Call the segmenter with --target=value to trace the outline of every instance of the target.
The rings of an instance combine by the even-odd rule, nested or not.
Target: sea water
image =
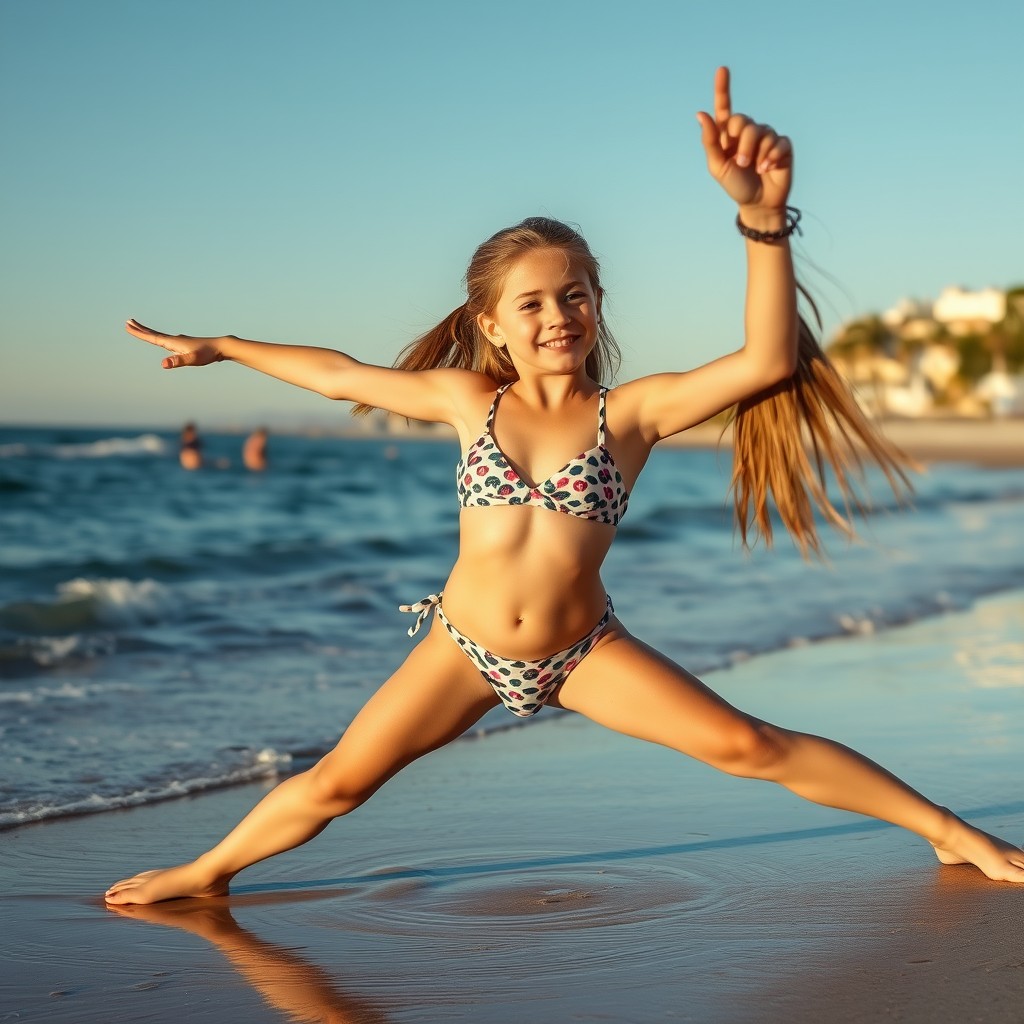
[[[308,763],[331,747],[363,702],[408,653],[410,619],[396,608],[441,588],[458,549],[454,442],[416,439],[274,436],[269,471],[251,474],[240,467],[240,436],[206,436],[205,452],[220,468],[188,473],[177,465],[175,436],[154,430],[0,429],[0,736],[4,753],[0,785],[0,827],[148,802],[289,771]],[[878,508],[856,544],[829,537],[829,565],[805,563],[781,534],[774,550],[740,551],[726,500],[730,463],[727,451],[656,449],[634,493],[603,573],[619,614],[632,631],[699,674],[782,647],[878,630],[968,606],[981,595],[1020,587],[1024,577],[1024,472],[939,463],[918,479],[913,509],[899,509],[878,480],[868,480]],[[472,735],[529,724],[496,709],[486,715]]]

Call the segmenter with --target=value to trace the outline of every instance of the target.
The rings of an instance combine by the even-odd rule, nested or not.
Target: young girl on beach
[[[816,550],[815,508],[844,529],[848,520],[824,494],[823,465],[831,464],[844,498],[856,501],[845,470],[856,463],[855,442],[900,486],[901,458],[867,424],[800,319],[789,242],[799,214],[786,206],[793,172],[790,140],[732,110],[728,71],[716,74],[714,114],[698,114],[709,172],[738,206],[737,226],[745,239],[748,270],[743,348],[691,371],[656,374],[608,390],[600,383],[613,370],[617,349],[604,323],[597,263],[579,233],[558,222],[536,217],[500,232],[479,247],[467,271],[467,302],[409,348],[395,369],[367,365],[339,352],[242,340],[166,335],[129,320],[127,331],[172,353],[161,364],[168,369],[230,360],[332,398],[453,426],[461,442],[456,487],[461,505],[459,555],[443,590],[403,609],[417,614],[411,634],[430,619],[429,628],[402,665],[357,714],[334,749],[312,768],[283,781],[221,842],[189,864],[139,874],[115,883],[105,894],[111,904],[148,903],[177,897],[222,895],[241,869],[312,839],[334,819],[361,805],[403,767],[456,738],[499,702],[524,717],[546,705],[575,711],[618,731],[664,745],[738,776],[775,781],[809,800],[890,821],[927,839],[943,863],[971,863],[991,878],[1024,883],[1024,851],[965,823],[861,755],[833,741],[787,730],[745,714],[625,630],[604,588],[599,571],[652,446],[734,405],[735,503],[744,540],[749,525],[771,541],[767,492],[800,548]],[[394,500],[416,505],[410,480],[394,479]]]

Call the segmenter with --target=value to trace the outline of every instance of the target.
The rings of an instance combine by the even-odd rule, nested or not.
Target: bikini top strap
[[[605,400],[608,388],[604,387],[600,387],[599,392],[598,417],[598,434],[597,441],[599,446],[605,446],[606,424]]]
[[[488,413],[485,425],[485,430],[488,434],[492,432],[493,422],[498,402],[501,396],[507,388],[511,386],[511,382],[498,388],[496,392]]]

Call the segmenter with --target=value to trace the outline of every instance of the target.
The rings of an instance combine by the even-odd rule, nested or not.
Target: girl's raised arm
[[[316,347],[288,345],[241,339],[233,336],[199,337],[165,334],[131,319],[126,324],[127,331],[134,336],[164,349],[169,353],[162,361],[163,368],[199,367],[222,361],[231,361],[335,400],[346,400],[388,410],[411,418],[436,422],[454,422],[453,391],[471,375],[465,371],[445,369],[410,372],[363,363],[339,351]]]
[[[738,220],[745,232],[748,273],[745,316],[745,342],[741,349],[689,372],[659,374],[634,383],[639,428],[651,444],[681,431],[790,376],[795,368],[797,347],[796,285],[787,235],[793,224],[786,205],[792,182],[793,152],[789,138],[777,134],[771,127],[732,110],[729,71],[723,67],[715,73],[714,114],[697,113],[709,172],[738,206]]]
[[[744,344],[741,349],[691,371],[645,377],[621,388],[622,421],[631,424],[649,445],[733,406],[733,495],[737,525],[744,544],[760,536],[770,546],[773,537],[772,504],[802,554],[820,553],[819,516],[848,536],[853,536],[852,513],[867,513],[872,503],[862,490],[864,465],[870,461],[881,469],[899,500],[912,490],[907,473],[915,465],[867,420],[851,391],[824,354],[811,327],[797,314],[795,280],[788,239],[795,229],[799,214],[786,206],[792,180],[792,148],[788,139],[732,110],[727,68],[716,72],[714,115],[698,113],[709,171],[739,206],[737,225],[745,237],[748,268]]]

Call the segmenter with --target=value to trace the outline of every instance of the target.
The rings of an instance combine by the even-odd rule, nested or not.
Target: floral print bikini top
[[[532,505],[605,524],[616,526],[625,514],[628,502],[628,492],[611,454],[605,446],[605,399],[607,388],[601,387],[599,393],[597,445],[574,458],[550,477],[535,487],[524,481],[511,466],[491,433],[499,398],[510,385],[506,384],[497,391],[490,408],[483,433],[466,451],[457,466],[457,486],[461,506],[465,508],[498,505]]]

